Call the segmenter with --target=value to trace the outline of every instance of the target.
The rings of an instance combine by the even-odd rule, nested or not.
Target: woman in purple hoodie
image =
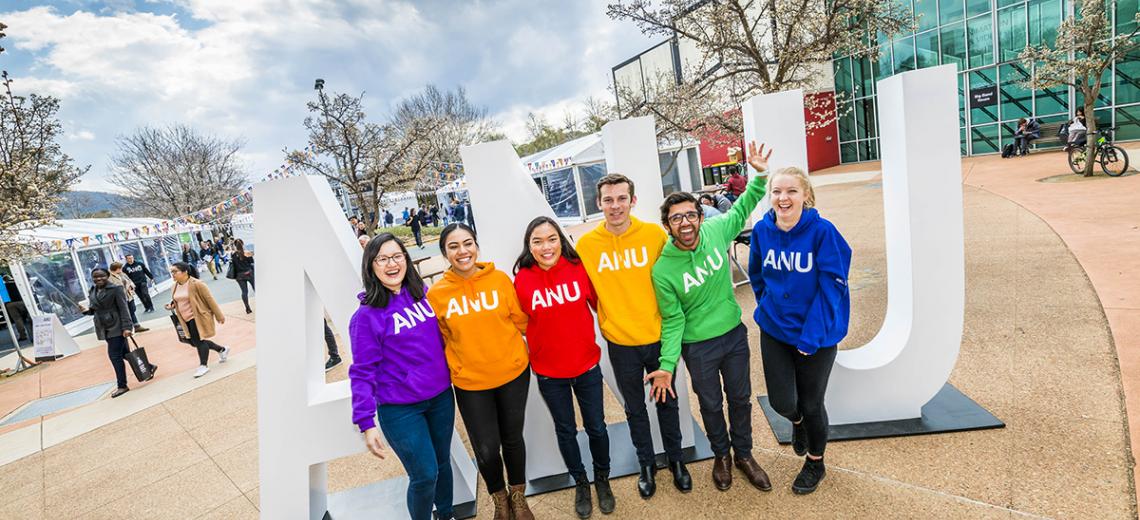
[[[412,520],[426,520],[432,517],[433,503],[439,519],[453,518],[453,486],[449,449],[454,426],[454,401],[442,339],[435,315],[425,298],[426,288],[416,270],[409,267],[410,258],[404,244],[390,233],[383,233],[370,240],[365,247],[362,265],[362,280],[365,291],[359,295],[362,304],[352,317],[349,327],[353,362],[349,369],[353,406],[353,421],[363,433],[366,446],[376,457],[385,458],[385,447],[373,418],[378,418],[381,430],[404,467],[410,479],[406,500]]]

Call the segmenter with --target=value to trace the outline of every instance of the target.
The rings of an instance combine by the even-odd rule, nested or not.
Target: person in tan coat
[[[173,310],[183,328],[189,337],[192,345],[197,348],[200,364],[194,375],[195,379],[204,375],[210,370],[207,366],[209,351],[213,350],[219,352],[219,363],[227,362],[229,349],[208,340],[215,335],[215,321],[219,324],[225,324],[225,316],[213,297],[206,283],[190,276],[191,266],[183,261],[171,265],[170,272],[174,281],[171,302],[164,307],[169,310]]]

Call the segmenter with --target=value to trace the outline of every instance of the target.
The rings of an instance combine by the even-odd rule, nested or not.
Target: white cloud
[[[78,83],[72,81],[57,79],[30,77],[15,77],[12,81],[12,87],[14,95],[27,95],[33,93],[52,96],[63,100],[67,100],[74,97],[78,94],[81,87]]]
[[[88,130],[81,130],[67,134],[67,139],[75,141],[91,141],[95,140],[96,136],[94,133]]]

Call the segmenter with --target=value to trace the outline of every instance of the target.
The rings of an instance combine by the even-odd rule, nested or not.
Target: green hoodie
[[[725,334],[741,323],[742,310],[735,298],[727,252],[730,245],[742,230],[748,216],[764,196],[766,178],[757,176],[750,181],[746,189],[727,213],[705,220],[700,228],[698,244],[694,251],[683,251],[669,240],[652,270],[652,279],[662,320],[660,368],[670,372],[674,371],[682,349],[681,344],[703,341]]]

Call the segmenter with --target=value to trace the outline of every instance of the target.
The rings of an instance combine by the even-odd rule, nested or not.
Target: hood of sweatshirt
[[[805,230],[811,228],[820,218],[819,211],[815,208],[807,208],[802,211],[800,219],[794,227],[786,232],[793,236],[801,234]],[[764,215],[761,222],[765,229],[769,231],[780,232],[785,232],[778,227],[774,208],[770,209]]]

